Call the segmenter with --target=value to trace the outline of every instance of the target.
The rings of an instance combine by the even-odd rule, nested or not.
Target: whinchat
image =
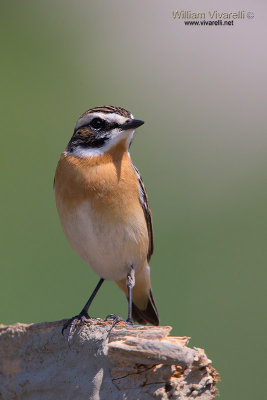
[[[119,287],[126,295],[128,302],[128,315],[127,322],[132,323],[133,319],[141,324],[149,323],[155,325],[159,325],[159,318],[151,289],[149,261],[153,252],[153,235],[151,214],[145,189],[140,175],[130,158],[129,149],[135,129],[142,125],[143,121],[135,119],[131,113],[121,107],[107,106],[93,108],[82,114],[75,125],[74,132],[65,150],[61,155],[56,171],[54,184],[56,204],[63,230],[71,246],[80,257],[90,266],[100,279],[93,293],[80,313],[66,322],[62,331],[69,325],[89,318],[88,311],[90,305],[97,292],[104,280],[115,281]]]

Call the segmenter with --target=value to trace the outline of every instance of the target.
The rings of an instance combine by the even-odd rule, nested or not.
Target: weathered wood
[[[68,343],[66,335],[62,337],[61,330],[64,321],[51,322],[36,324],[20,324],[0,327],[0,399],[7,400],[55,400],[77,399],[82,400],[109,400],[188,399],[209,400],[215,398],[218,375],[202,349],[187,347],[188,337],[168,337],[171,327],[130,326],[120,322],[110,331],[111,323],[96,318],[86,324],[78,326]]]

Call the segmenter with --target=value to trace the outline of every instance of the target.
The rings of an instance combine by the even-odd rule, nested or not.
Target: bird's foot
[[[90,317],[87,312],[86,312],[82,310],[79,314],[67,320],[63,326],[61,333],[64,335],[64,332],[69,326],[68,342],[73,335],[75,329],[78,323],[85,323],[88,319],[89,321]]]
[[[119,316],[118,316],[114,314],[109,314],[105,319],[105,321],[112,320],[113,320],[111,327],[108,334],[108,337],[111,331],[117,323],[122,322],[123,322],[129,325],[133,325],[133,321],[130,319],[125,320]]]

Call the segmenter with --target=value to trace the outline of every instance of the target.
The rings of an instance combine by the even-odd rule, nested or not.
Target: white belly
[[[120,280],[125,278],[132,264],[136,270],[146,263],[146,252],[139,250],[145,247],[147,232],[144,228],[144,219],[142,215],[141,225],[135,217],[127,223],[112,223],[106,220],[100,215],[95,213],[88,202],[83,202],[75,212],[64,214],[64,219],[61,214],[60,217],[63,229],[72,247],[83,260],[90,265],[96,274],[107,280]]]

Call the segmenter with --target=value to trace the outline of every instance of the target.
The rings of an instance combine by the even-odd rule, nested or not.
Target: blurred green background
[[[155,237],[155,251],[151,264],[153,290],[163,324],[173,326],[173,334],[192,336],[191,344],[205,349],[221,376],[220,393],[222,399],[261,399],[265,397],[266,303],[267,164],[266,103],[266,5],[263,1],[226,3],[203,1],[200,7],[197,1],[135,2],[118,0],[108,1],[25,0],[21,1],[1,1],[0,31],[1,51],[1,242],[0,322],[5,323],[50,321],[70,317],[79,312],[98,281],[87,265],[74,253],[63,235],[56,210],[52,187],[54,172],[60,155],[72,134],[74,125],[81,113],[94,106],[109,104],[121,106],[131,111],[135,117],[147,121],[137,132],[131,150],[132,157],[143,177],[148,193],[153,214]],[[177,9],[204,12],[209,10],[228,11],[247,10],[255,13],[255,19],[236,20],[233,27],[185,27],[182,21],[174,20],[170,14]],[[111,312],[126,316],[127,308],[123,295],[113,283],[106,282],[91,309],[92,316],[105,316]]]

